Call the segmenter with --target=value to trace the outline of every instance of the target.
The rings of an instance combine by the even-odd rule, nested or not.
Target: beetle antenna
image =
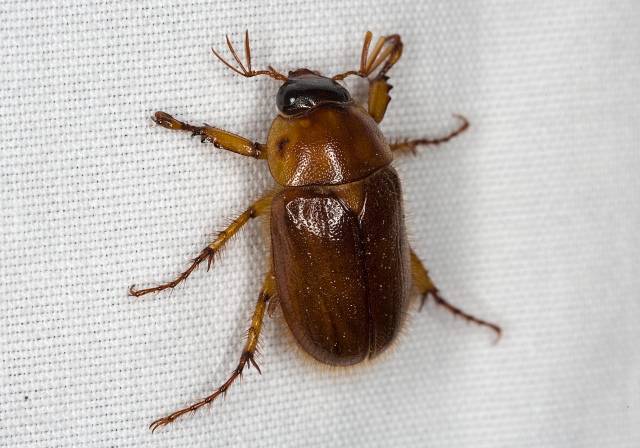
[[[381,71],[376,75],[376,79],[382,78],[386,73],[399,59],[402,53],[403,45],[398,34],[379,38],[370,54],[369,53],[369,48],[372,38],[372,33],[369,31],[366,32],[361,57],[359,70],[355,71],[348,71],[333,77],[332,80],[341,80],[351,75],[355,75],[364,78],[370,75],[384,62]],[[390,44],[383,52],[382,50],[385,44]]]
[[[288,78],[277,71],[270,65],[268,66],[268,70],[262,70],[256,71],[252,70],[249,37],[248,29],[245,34],[245,42],[244,47],[246,66],[242,63],[229,39],[228,34],[226,37],[226,41],[229,48],[234,59],[241,69],[236,68],[219,55],[213,48],[211,48],[215,56],[230,69],[244,77],[248,78],[260,75],[267,75],[277,80],[286,81]]]

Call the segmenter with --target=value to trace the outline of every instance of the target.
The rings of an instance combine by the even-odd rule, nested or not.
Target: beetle
[[[227,36],[226,42],[239,68],[234,67],[212,49],[216,57],[233,71],[247,78],[264,75],[283,82],[275,96],[279,113],[271,125],[266,144],[257,143],[208,125],[194,126],[180,121],[159,110],[152,119],[157,125],[172,130],[187,131],[218,148],[266,161],[277,187],[265,194],[241,214],[208,245],[175,280],[147,289],[130,288],[129,293],[135,297],[174,288],[204,262],[210,269],[215,256],[246,223],[255,218],[263,218],[270,234],[268,272],[260,293],[239,363],[228,379],[209,396],[192,405],[153,422],[150,427],[153,431],[170,423],[185,414],[194,412],[223,395],[247,367],[253,366],[260,372],[255,356],[265,311],[271,316],[281,309],[285,324],[301,352],[323,365],[347,367],[376,358],[391,346],[404,326],[413,297],[420,297],[420,309],[429,297],[455,314],[492,329],[500,336],[501,330],[497,325],[475,318],[444,300],[418,257],[409,245],[405,227],[401,184],[392,163],[395,154],[415,153],[417,145],[436,145],[447,141],[465,131],[470,124],[463,116],[456,116],[463,122],[453,133],[437,139],[421,139],[389,144],[378,127],[390,101],[387,72],[401,57],[403,46],[399,35],[381,37],[369,53],[372,32],[366,33],[358,70],[348,71],[329,78],[307,69],[298,69],[285,76],[269,65],[267,70],[253,71],[251,62],[248,30],[245,35],[245,67]],[[338,82],[352,75],[369,79],[370,84],[367,110],[352,99],[349,91]]]

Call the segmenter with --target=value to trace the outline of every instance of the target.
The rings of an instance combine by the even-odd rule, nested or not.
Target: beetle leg
[[[129,292],[130,296],[139,297],[149,293],[162,291],[166,289],[173,289],[180,283],[188,278],[191,273],[202,263],[207,261],[207,270],[209,270],[214,260],[214,256],[220,252],[228,241],[251,219],[256,217],[265,212],[268,208],[272,197],[268,195],[259,200],[251,206],[237,218],[230,223],[228,227],[219,233],[214,241],[210,244],[195,258],[191,262],[190,266],[174,280],[151,288],[139,290],[134,289],[135,285],[131,286]]]
[[[252,365],[261,373],[260,369],[256,361],[255,356],[266,307],[269,299],[275,295],[276,288],[275,279],[271,271],[266,279],[258,299],[251,323],[251,326],[247,332],[246,341],[239,363],[226,382],[215,390],[212,394],[205,398],[190,406],[151,423],[150,428],[154,431],[159,428],[163,427],[185,414],[194,413],[203,406],[211,404],[215,399],[221,395],[225,395],[228,390],[238,377],[242,376],[244,368]]]
[[[455,117],[460,119],[462,123],[456,130],[445,136],[435,139],[422,139],[400,142],[390,145],[391,151],[397,151],[402,154],[409,154],[416,155],[417,151],[416,147],[419,145],[437,145],[448,141],[465,131],[470,125],[467,119],[460,115],[454,115]]]
[[[496,343],[501,339],[501,331],[500,327],[494,324],[477,318],[450,304],[440,296],[439,291],[430,278],[427,271],[422,263],[413,250],[411,250],[411,260],[413,281],[421,297],[420,311],[429,297],[432,297],[436,303],[444,307],[455,315],[458,315],[470,322],[474,322],[479,325],[489,327],[497,333]]]
[[[200,136],[203,143],[208,142],[212,143],[217,148],[225,149],[241,155],[253,157],[257,159],[266,158],[265,145],[257,143],[228,132],[207,125],[200,127],[194,126],[177,120],[165,112],[159,111],[151,118],[155,123],[167,129],[191,132],[193,136]]]

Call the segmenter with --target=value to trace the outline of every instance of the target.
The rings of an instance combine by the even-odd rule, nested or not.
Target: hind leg
[[[437,304],[442,306],[454,314],[463,317],[469,322],[473,322],[479,325],[489,327],[497,333],[496,343],[501,338],[501,331],[500,327],[494,324],[477,318],[450,304],[440,296],[439,291],[430,278],[427,271],[422,263],[413,250],[411,250],[411,257],[413,282],[421,296],[420,310],[430,296]]]
[[[270,272],[265,281],[259,296],[249,330],[246,335],[246,342],[238,364],[231,374],[228,380],[207,397],[190,406],[159,419],[150,424],[150,428],[154,431],[169,424],[178,418],[185,414],[194,413],[202,407],[210,404],[221,395],[225,395],[235,380],[242,376],[245,367],[249,367],[252,365],[261,373],[255,358],[259,337],[265,312],[270,298],[274,297],[276,290],[275,278]]]

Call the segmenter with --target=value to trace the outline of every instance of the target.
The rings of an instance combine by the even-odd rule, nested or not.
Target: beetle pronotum
[[[403,46],[399,35],[381,37],[369,53],[372,33],[366,32],[359,68],[329,78],[307,69],[298,69],[285,76],[269,66],[267,70],[253,71],[251,64],[248,31],[245,37],[245,67],[227,37],[227,44],[239,69],[230,64],[213,50],[215,56],[233,71],[247,78],[264,74],[283,82],[275,98],[279,112],[271,127],[266,144],[257,143],[211,126],[192,126],[160,111],[151,119],[166,129],[187,131],[216,147],[258,159],[266,159],[271,173],[278,186],[264,195],[239,216],[208,245],[175,280],[151,288],[138,290],[131,286],[130,294],[135,297],[177,287],[204,261],[210,269],[215,256],[246,223],[255,218],[263,217],[270,231],[268,272],[260,293],[239,363],[227,381],[207,397],[192,405],[153,422],[150,427],[155,430],[190,412],[194,412],[225,394],[244,369],[252,364],[260,371],[254,357],[265,311],[270,315],[280,308],[287,328],[303,353],[321,364],[348,367],[376,357],[390,347],[404,325],[412,296],[419,297],[422,306],[429,297],[455,314],[492,329],[500,336],[500,327],[465,313],[444,300],[418,257],[409,246],[405,229],[401,185],[392,163],[394,154],[415,153],[417,145],[436,145],[447,141],[466,130],[470,124],[463,116],[457,116],[463,122],[456,131],[437,139],[421,139],[388,144],[377,125],[383,119],[390,99],[387,72],[400,58]],[[338,82],[351,75],[370,79],[368,109],[361,107]]]

